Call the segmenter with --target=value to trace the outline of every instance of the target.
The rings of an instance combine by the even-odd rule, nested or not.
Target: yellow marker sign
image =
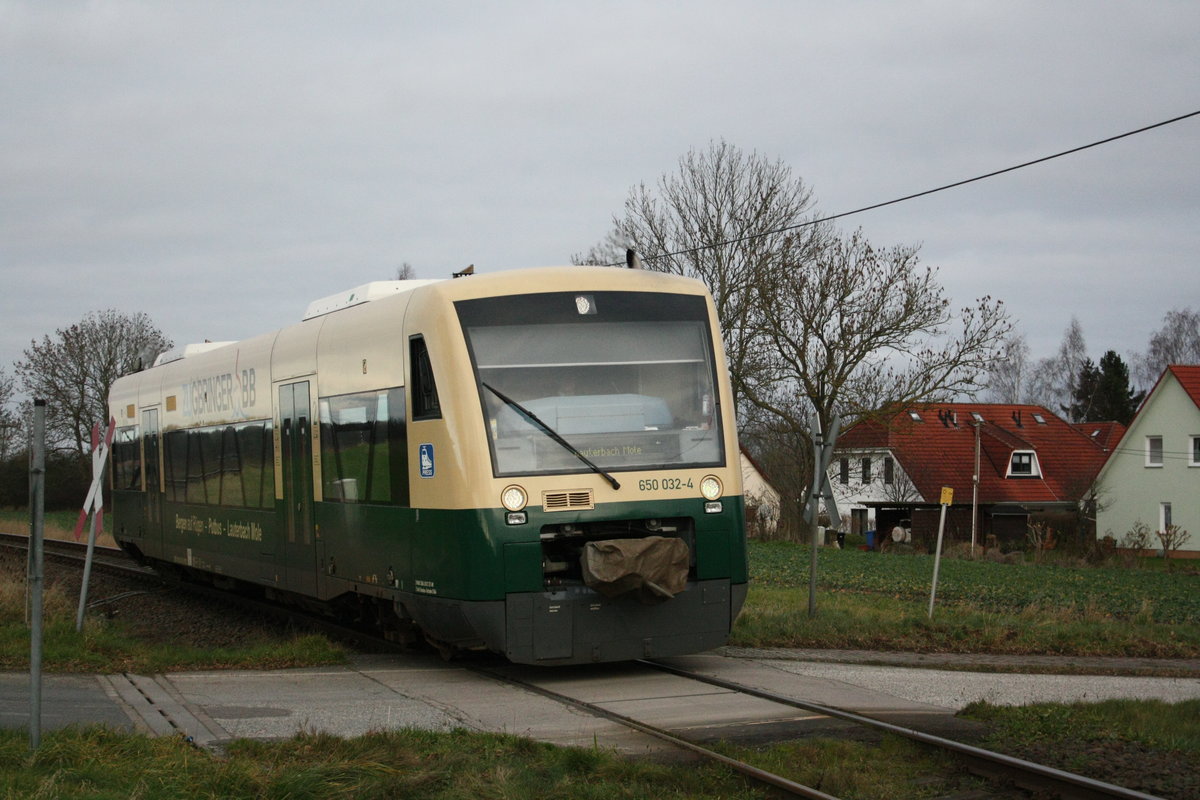
[[[942,487],[940,502],[943,505],[951,505],[953,501],[953,487]]]

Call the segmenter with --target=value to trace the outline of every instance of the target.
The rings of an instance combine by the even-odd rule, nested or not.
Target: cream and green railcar
[[[112,471],[116,538],[126,550],[161,567],[226,587],[306,602],[398,632],[417,630],[446,647],[491,649],[518,663],[571,664],[695,652],[724,643],[744,598],[747,578],[740,473],[731,398],[713,303],[700,282],[646,271],[572,267],[523,270],[451,280],[376,283],[313,304],[299,324],[243,342],[197,345],[113,384],[109,403],[118,424]]]

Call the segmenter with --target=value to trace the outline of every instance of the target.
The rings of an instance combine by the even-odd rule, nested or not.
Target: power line
[[[1063,157],[1182,121],[1200,115],[1200,110],[1192,112],[1050,155],[976,176],[886,201],[776,229],[747,235],[738,238],[643,258],[647,261],[654,261],[740,243],[754,239],[820,224],[915,199],[987,179]],[[622,266],[618,262],[607,266]]]

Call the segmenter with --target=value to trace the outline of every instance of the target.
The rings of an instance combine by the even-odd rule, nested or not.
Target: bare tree
[[[1023,333],[1013,331],[1003,342],[1000,355],[987,374],[985,396],[988,402],[1014,404],[1025,402],[1031,378],[1030,349]]]
[[[625,265],[626,249],[636,246],[634,242],[625,239],[619,227],[610,231],[602,241],[583,252],[572,254],[571,259],[572,263],[576,265],[604,266]]]
[[[755,287],[763,273],[779,267],[784,259],[820,242],[827,228],[815,225],[791,232],[783,230],[802,225],[814,205],[810,188],[786,165],[721,141],[683,155],[675,172],[663,175],[653,188],[642,184],[631,189],[622,215],[613,217],[613,228],[602,242],[574,259],[579,263],[623,263],[626,246],[637,250],[648,269],[699,278],[709,287],[718,310],[735,396],[740,398],[752,373],[762,369],[762,319]]]
[[[700,278],[709,288],[716,304],[741,421],[787,455],[789,473],[811,479],[807,441],[814,408],[822,431],[827,431],[834,412],[853,419],[891,403],[942,399],[980,389],[979,378],[989,369],[1009,325],[1001,304],[986,297],[956,315],[931,269],[920,267],[915,246],[876,251],[859,231],[844,237],[808,216],[815,203],[807,186],[785,165],[721,142],[683,156],[677,172],[662,176],[654,190],[643,184],[633,188],[608,238],[575,260],[619,264],[618,249],[627,245],[639,251],[648,268]],[[781,485],[767,454],[764,465],[790,505],[801,502],[802,493]]]
[[[770,347],[770,369],[746,386],[748,399],[801,429],[807,426],[808,407],[814,407],[822,430],[827,432],[833,415],[840,415],[845,426],[882,408],[914,402],[946,400],[961,394],[972,395],[982,388],[980,381],[992,366],[1011,327],[1001,302],[986,297],[955,313],[936,278],[936,270],[920,265],[916,247],[900,246],[878,251],[858,232],[832,240],[811,259],[807,246],[784,268],[764,273],[756,287],[756,303],[763,313],[763,337]]]
[[[171,343],[144,313],[125,314],[109,309],[89,313],[78,323],[56,331],[53,337],[46,335],[41,342],[32,341],[15,367],[25,390],[30,396],[47,400],[47,439],[54,447],[74,450],[83,465],[85,454],[90,446],[90,432],[93,424],[107,419],[107,396],[109,388],[115,379],[150,364],[157,355],[170,347]]]
[[[20,447],[21,435],[18,415],[13,407],[15,382],[13,377],[6,374],[4,370],[0,368],[0,460],[5,460],[15,453]]]
[[[408,280],[416,279],[416,272],[412,265],[408,262],[402,262],[400,266],[397,268],[395,280],[399,281]]]
[[[1086,344],[1081,326],[1077,318],[1073,316],[1066,330],[1058,351],[1054,356],[1040,360],[1032,372],[1029,383],[1028,401],[1042,406],[1057,414],[1070,415],[1071,406],[1079,389],[1079,380],[1084,363],[1087,359]]]
[[[1181,549],[1190,539],[1190,533],[1176,525],[1166,525],[1166,529],[1161,531],[1155,531],[1155,535],[1159,540],[1162,546],[1164,559],[1171,559],[1171,553]]]
[[[810,483],[813,466],[812,443],[806,430],[797,431],[789,428],[783,421],[749,405],[745,410],[745,419],[739,426],[739,437],[742,444],[748,448],[772,485],[780,494],[780,517],[775,531],[777,539],[797,539],[806,528],[802,520],[803,498]]]
[[[1164,315],[1162,327],[1151,336],[1146,353],[1134,358],[1136,376],[1143,386],[1148,388],[1154,384],[1169,364],[1200,364],[1200,313],[1188,308],[1181,310],[1171,310]]]

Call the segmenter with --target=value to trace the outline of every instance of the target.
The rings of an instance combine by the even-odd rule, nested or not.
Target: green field
[[[817,616],[808,617],[809,548],[795,544],[750,542],[751,591],[730,643],[756,647],[843,648],[937,652],[1200,658],[1200,576],[1190,572],[1106,567],[1079,567],[942,559],[934,617],[927,615],[933,558],[825,548],[818,551]]]
[[[1195,623],[1200,620],[1200,576],[1179,571],[1168,572],[1110,567],[1068,567],[1049,564],[1012,564],[943,558],[939,569],[938,602],[949,606],[966,603],[980,609],[998,612],[1020,612],[1030,607],[1089,609],[1119,619],[1147,618],[1160,623]],[[866,593],[912,600],[928,600],[934,559],[926,555],[898,555],[821,547],[818,551],[818,588],[829,591]],[[784,542],[751,542],[749,548],[753,584],[766,588],[807,588],[809,577],[809,547]]]

